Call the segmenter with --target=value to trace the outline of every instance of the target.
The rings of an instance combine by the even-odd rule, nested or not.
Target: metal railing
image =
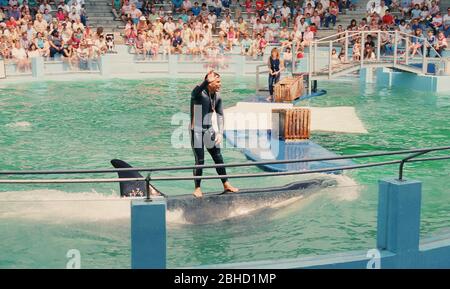
[[[388,152],[380,152],[321,158],[296,159],[290,160],[264,161],[240,163],[205,165],[198,165],[155,167],[102,169],[58,170],[0,171],[0,176],[23,175],[47,175],[80,174],[115,173],[124,172],[148,172],[147,177],[133,178],[93,178],[71,179],[0,179],[0,184],[50,184],[73,183],[112,183],[134,181],[145,181],[147,190],[146,195],[147,200],[150,200],[150,182],[155,181],[171,181],[194,180],[212,179],[235,178],[250,178],[275,176],[298,175],[329,172],[381,166],[399,164],[399,180],[403,180],[403,172],[405,163],[412,162],[443,160],[450,159],[450,154],[425,158],[417,158],[418,156],[432,152],[450,150],[450,146],[427,148],[403,150]],[[279,172],[218,175],[206,176],[163,176],[153,177],[150,173],[168,171],[174,171],[198,169],[241,167],[256,166],[274,164],[305,163],[305,162],[326,161],[375,157],[399,155],[404,155],[408,154],[406,157],[394,160],[351,165],[311,170],[302,170]]]
[[[308,62],[308,86],[311,87],[310,82],[315,78],[320,77],[330,79],[337,73],[348,72],[352,72],[356,69],[360,69],[369,66],[389,67],[423,74],[427,74],[428,63],[438,63],[441,69],[445,63],[445,60],[434,47],[430,44],[426,38],[408,34],[400,31],[388,31],[375,30],[371,31],[347,31],[328,36],[312,42],[309,47]],[[422,48],[418,49],[418,53],[421,54],[420,61],[416,62],[421,64],[421,68],[412,65],[412,59],[410,53],[410,45],[414,39],[422,43]],[[364,44],[368,35],[371,35],[376,43],[374,50],[376,59],[365,59],[364,54]],[[337,65],[333,65],[332,49],[339,46],[344,53],[344,62]],[[359,59],[350,59],[350,55],[349,48],[351,43],[355,43],[359,40],[360,50],[358,51]],[[393,51],[392,51],[393,56],[387,55],[382,56],[382,38],[388,39]],[[326,58],[318,54],[318,46],[327,47]],[[428,49],[434,53],[436,57],[427,57],[427,51]],[[320,60],[323,65],[318,65]],[[328,60],[323,63],[322,59]]]

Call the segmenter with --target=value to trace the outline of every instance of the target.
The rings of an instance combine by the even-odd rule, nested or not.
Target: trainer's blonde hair
[[[274,58],[272,57],[275,51],[276,54],[275,59],[279,59],[280,58],[280,54],[277,48],[273,48],[271,51],[271,57]]]

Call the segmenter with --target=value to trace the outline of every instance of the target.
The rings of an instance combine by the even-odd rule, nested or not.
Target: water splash
[[[27,130],[27,131],[31,130],[32,125],[31,124],[30,122],[26,121],[18,121],[20,122],[10,123],[5,125],[7,128],[21,130]]]

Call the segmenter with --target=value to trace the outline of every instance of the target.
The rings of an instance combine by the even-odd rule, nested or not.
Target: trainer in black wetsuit
[[[270,56],[268,61],[269,75],[268,81],[269,87],[269,91],[270,95],[267,99],[267,101],[273,101],[274,87],[274,86],[280,79],[280,73],[284,64],[281,62],[279,53],[277,49],[278,48],[273,48],[271,52],[271,56]]]
[[[210,72],[200,85],[196,86],[192,92],[190,108],[191,114],[191,144],[193,151],[196,165],[204,165],[204,149],[205,145],[208,152],[216,164],[222,164],[224,163],[220,148],[220,143],[222,139],[224,122],[222,100],[218,91],[221,85],[220,80],[220,76],[214,72]],[[225,191],[235,192],[237,190],[230,185],[227,178],[221,178]],[[196,191],[194,195],[198,197],[202,196],[200,188],[201,180],[194,180]],[[215,132],[212,125],[212,115],[216,111],[218,132]],[[219,175],[226,175],[226,169],[223,167],[215,169]],[[202,176],[202,169],[194,169],[194,176]]]

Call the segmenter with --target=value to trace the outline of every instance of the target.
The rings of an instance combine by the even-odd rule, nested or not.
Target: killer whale
[[[337,185],[337,181],[330,177],[325,176],[316,178],[294,182],[282,186],[278,186],[263,188],[254,188],[242,189],[237,193],[212,192],[204,194],[203,198],[196,198],[189,194],[169,196],[162,193],[153,186],[151,187],[166,199],[167,203],[167,213],[171,214],[181,215],[185,222],[195,224],[201,224],[219,221],[258,211],[264,209],[276,207],[290,200],[308,196],[325,188]],[[126,181],[120,183],[120,193],[121,197],[145,197],[145,181]],[[118,172],[119,178],[142,178],[142,175],[136,171],[129,171],[125,172]],[[116,168],[132,168],[131,165],[121,160],[115,159],[110,162]]]

